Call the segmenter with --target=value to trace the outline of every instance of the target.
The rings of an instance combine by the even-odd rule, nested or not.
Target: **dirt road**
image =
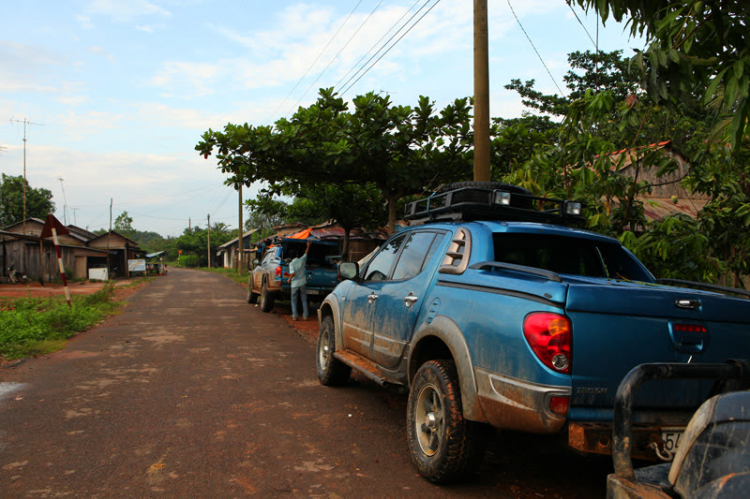
[[[409,461],[405,439],[405,396],[385,391],[355,376],[348,386],[337,390],[319,385],[314,372],[314,347],[310,335],[299,333],[277,314],[265,314],[245,302],[245,291],[222,276],[177,268],[133,295],[123,313],[73,340],[65,350],[0,371],[0,497],[240,497],[252,494],[261,497],[602,497],[609,461],[584,459],[561,450],[551,439],[502,434],[494,440],[482,473],[475,482],[453,487],[436,487],[416,475]]]

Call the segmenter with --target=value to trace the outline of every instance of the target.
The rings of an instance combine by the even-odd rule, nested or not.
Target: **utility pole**
[[[64,201],[64,208],[63,212],[64,218],[64,225],[68,226],[67,221],[67,205],[66,194],[64,188],[64,183],[63,185],[64,178],[61,176],[58,178],[61,183],[61,187],[63,195]]]
[[[242,275],[244,272],[243,260],[244,255],[243,232],[243,208],[242,187],[242,183],[240,180],[239,185],[239,220],[238,243],[238,274]]]
[[[26,154],[26,148],[27,138],[26,129],[27,125],[31,125],[44,126],[43,124],[30,122],[25,118],[22,120],[16,120],[12,118],[10,120],[11,122],[22,123],[24,124],[24,136],[23,141],[24,145],[23,166],[23,172],[24,170],[23,179],[23,234],[26,235],[26,189],[27,177]]]
[[[487,0],[474,0],[474,138],[474,181],[490,181],[490,141],[489,137],[490,121],[489,90],[489,68],[488,29],[488,15]]]
[[[111,236],[112,226],[112,216],[113,202],[113,198],[111,198],[110,205],[110,217],[109,230],[107,240],[107,250],[109,250],[109,244]]]
[[[208,214],[207,217],[207,250],[208,268],[211,268],[211,262],[210,241],[210,214]]]

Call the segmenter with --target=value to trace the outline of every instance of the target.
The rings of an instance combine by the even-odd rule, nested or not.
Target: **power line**
[[[412,24],[404,34],[400,37],[374,62],[350,85],[346,89],[342,90],[341,95],[343,95],[355,85],[386,55],[428,14],[429,14],[440,1],[438,0],[418,19]],[[426,6],[429,0],[411,17],[407,23]],[[392,36],[386,44],[398,34],[398,32]]]
[[[547,73],[560,93],[564,98],[565,94],[560,88],[540,54],[519,19],[514,10],[509,0],[506,0],[510,8],[512,13],[524,34],[531,45],[545,69]]]
[[[381,0],[355,31],[335,56],[331,60],[328,64],[320,74],[310,85],[293,107],[290,112],[292,112],[310,90],[320,79],[327,71],[330,67],[336,60],[341,53],[347,48],[354,37],[358,34],[361,29],[367,22],[377,10],[383,2],[383,0]]]
[[[588,37],[594,46],[597,50],[598,52],[598,45],[594,40],[581,20],[573,7],[569,2],[568,4],[569,8],[570,8],[578,22],[586,33]],[[598,27],[598,22],[597,24],[597,29]]]
[[[338,35],[341,30],[346,24],[350,18],[362,2],[362,0],[360,0],[355,6],[325,46],[318,55],[311,65],[307,69],[303,75],[272,114],[265,122],[267,124],[276,114],[286,102],[291,95],[293,93],[315,65],[328,48],[333,41]]]
[[[339,88],[342,81],[348,77],[351,73],[372,51],[376,47],[388,36],[395,27],[401,23],[401,22],[407,15],[421,0],[416,0],[409,9],[406,10],[399,20],[394,23],[378,41],[363,55],[335,85],[334,88]],[[364,65],[355,73],[355,77],[364,66]],[[343,86],[345,86],[351,79],[350,77]],[[378,51],[382,50],[382,46]],[[368,62],[372,59],[371,57]]]

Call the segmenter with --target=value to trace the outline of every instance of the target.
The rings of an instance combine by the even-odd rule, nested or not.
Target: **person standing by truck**
[[[289,265],[290,276],[289,280],[291,288],[292,314],[293,320],[298,320],[297,298],[298,294],[302,303],[303,315],[303,320],[307,320],[309,315],[308,308],[306,288],[307,281],[305,272],[306,268],[307,256],[313,241],[308,241],[304,254],[293,259]]]

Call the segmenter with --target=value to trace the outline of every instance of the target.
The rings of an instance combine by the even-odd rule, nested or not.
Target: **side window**
[[[426,267],[428,263],[430,263],[433,258],[436,251],[437,251],[445,236],[446,235],[441,233],[437,234],[430,248],[422,266],[422,270]]]
[[[396,257],[401,243],[404,241],[405,235],[403,235],[392,239],[386,243],[370,262],[365,271],[364,280],[370,280],[381,281],[387,279]]]
[[[405,245],[393,274],[392,280],[400,280],[409,279],[420,273],[427,256],[434,244],[432,244],[435,239],[436,234],[433,232],[415,232],[410,235]],[[433,254],[435,249],[432,249]]]

